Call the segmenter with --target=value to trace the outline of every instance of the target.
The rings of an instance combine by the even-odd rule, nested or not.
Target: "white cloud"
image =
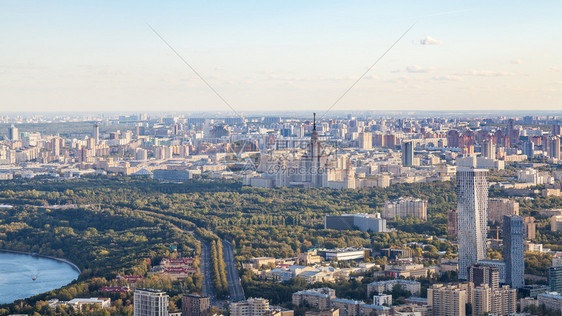
[[[429,36],[427,36],[427,37],[418,41],[420,45],[438,45],[442,44],[442,41],[431,37]]]
[[[511,63],[514,64],[521,64],[524,62],[520,59],[514,59],[516,60],[511,60]]]
[[[562,72],[562,67],[552,67],[551,66],[550,71],[557,72]]]
[[[455,75],[445,75],[443,76],[436,76],[432,78],[432,80],[445,81],[463,81],[463,78],[459,76]]]
[[[428,73],[434,70],[433,68],[424,68],[419,66],[413,65],[415,66],[408,66],[406,69],[407,72],[412,73]]]
[[[461,73],[455,74],[458,76],[472,76],[489,77],[493,77],[512,76],[524,76],[525,74],[518,72],[495,71],[479,70],[472,70],[472,71]]]

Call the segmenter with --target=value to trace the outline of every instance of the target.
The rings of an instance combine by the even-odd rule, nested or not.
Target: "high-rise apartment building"
[[[236,302],[230,304],[230,316],[261,316],[265,314],[269,309],[269,300],[262,298],[250,298],[246,301]]]
[[[210,297],[202,296],[195,294],[191,294],[187,295],[182,295],[182,316],[210,316]]]
[[[95,123],[93,126],[92,138],[94,139],[97,144],[99,141],[100,130],[99,129],[99,124]]]
[[[551,231],[555,232],[560,231],[562,231],[562,215],[555,215],[553,216],[552,216],[550,221],[551,227]]]
[[[488,221],[495,223],[503,223],[503,215],[519,215],[519,203],[513,200],[508,199],[504,198],[489,198],[488,201]]]
[[[492,139],[491,138],[485,140],[482,145],[482,157],[492,159],[496,159],[496,151],[495,146],[493,143]]]
[[[410,217],[418,218],[423,220],[427,220],[427,201],[410,197],[406,198],[402,197],[394,201],[387,201],[383,207],[382,217],[386,219],[394,219],[398,217],[404,219]]]
[[[18,128],[13,125],[12,124],[10,128],[9,126],[9,133],[8,137],[10,141],[15,141],[19,140],[19,137]]]
[[[516,289],[512,289],[508,286],[503,286],[502,288],[492,289],[487,284],[473,288],[471,297],[473,310],[473,315],[482,315],[487,313],[494,315],[510,315],[516,313],[517,301]]]
[[[514,289],[524,287],[524,256],[523,233],[523,222],[522,217],[514,215],[504,215],[503,226],[503,256],[506,266],[506,283]]]
[[[488,217],[487,213],[488,201],[488,170],[484,169],[477,169],[459,168],[456,175],[457,187],[458,232],[459,275],[459,279],[466,280],[468,268],[479,260],[486,259],[487,255],[487,223]]]
[[[552,134],[555,136],[562,136],[562,126],[559,124],[553,124],[552,127]]]
[[[533,158],[534,156],[534,143],[530,140],[526,140],[528,141],[523,142],[523,146],[522,150],[523,154],[527,156],[529,158]]]
[[[458,214],[457,210],[448,210],[447,213],[447,229],[448,235],[452,236],[456,236],[458,233]]]
[[[402,143],[402,165],[405,166],[410,166],[408,167],[414,166],[414,143],[411,141],[407,141]]]
[[[461,285],[451,285],[435,284],[427,290],[427,302],[433,311],[433,316],[448,316],[452,315],[459,316],[466,316],[466,305],[468,301],[468,292],[465,286]]]
[[[142,161],[146,161],[148,158],[148,153],[146,149],[141,148],[137,148],[135,151],[135,160]]]
[[[491,289],[495,289],[499,288],[499,282],[500,272],[498,267],[489,266],[487,265],[476,264],[469,267],[468,274],[468,281],[473,283],[475,286],[486,285],[490,287]]]
[[[530,216],[527,216],[523,217],[523,226],[524,238],[527,239],[532,239],[536,238],[536,227],[535,218]]]
[[[358,140],[359,144],[359,148],[364,149],[372,149],[373,142],[373,138],[371,133],[369,132],[361,132],[359,135]]]
[[[168,312],[169,296],[164,292],[160,290],[148,289],[136,289],[134,293],[134,316],[167,316]]]
[[[548,143],[548,156],[551,158],[555,159],[560,160],[561,156],[561,150],[560,145],[561,147],[561,141],[559,136],[553,136],[549,138]]]

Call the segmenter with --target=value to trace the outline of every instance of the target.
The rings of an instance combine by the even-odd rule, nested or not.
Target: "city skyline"
[[[173,111],[229,110],[149,29],[148,22],[202,74],[237,111],[292,110],[307,108],[321,112],[325,110],[415,21],[415,26],[333,110],[484,110],[558,109],[561,98],[562,67],[557,60],[562,48],[550,30],[561,24],[557,16],[559,3],[530,4],[525,2],[473,3],[446,2],[385,4],[362,1],[343,3],[331,2],[220,3],[168,2],[164,4],[102,3],[84,2],[80,4],[8,1],[3,3],[1,32],[5,39],[4,60],[0,66],[0,80],[3,96],[2,111],[41,111],[100,110],[147,111],[158,109]]]

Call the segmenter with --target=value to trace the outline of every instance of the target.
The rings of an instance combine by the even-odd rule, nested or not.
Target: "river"
[[[53,290],[68,284],[78,278],[79,272],[73,267],[67,263],[48,258],[23,254],[0,252],[0,304],[10,303],[18,299],[22,299]]]

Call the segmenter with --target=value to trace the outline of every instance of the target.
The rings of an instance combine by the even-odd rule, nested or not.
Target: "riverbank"
[[[81,269],[75,264],[67,259],[54,257],[35,253],[25,252],[6,249],[0,249],[0,253],[2,252],[6,253],[10,253],[26,255],[38,257],[45,258],[65,263],[71,266],[74,270],[78,272],[79,276],[81,273]]]

